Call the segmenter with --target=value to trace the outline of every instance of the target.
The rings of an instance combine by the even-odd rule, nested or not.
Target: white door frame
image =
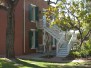
[[[35,33],[36,29],[30,29],[33,33],[32,40],[32,44],[31,49],[35,49]]]

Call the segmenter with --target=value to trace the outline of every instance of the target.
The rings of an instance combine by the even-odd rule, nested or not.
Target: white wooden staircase
[[[72,33],[63,31],[57,26],[55,25],[50,28],[46,26],[43,27],[45,32],[49,33],[51,36],[57,40],[56,51],[56,56],[59,57],[67,57],[65,56],[69,55],[69,53],[71,49],[74,44],[74,43],[77,39],[77,33],[73,32]],[[45,21],[46,19],[42,22],[45,23],[47,22]],[[70,33],[71,37],[69,35]],[[67,38],[70,37],[69,39]]]
[[[56,56],[61,57],[67,57],[65,56],[69,55],[69,53],[71,49],[74,45],[75,41],[76,43],[77,38],[77,34],[74,33],[70,36],[72,37],[68,40],[64,40],[64,42],[60,41],[63,39],[61,39],[57,45],[57,47]]]

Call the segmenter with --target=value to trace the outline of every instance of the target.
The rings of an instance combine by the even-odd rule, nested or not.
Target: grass
[[[19,68],[16,66],[14,66],[14,62],[6,61],[6,59],[2,58],[4,59],[0,59],[0,68]]]
[[[75,62],[61,63],[54,63],[41,61],[35,60],[29,60],[19,59],[13,60],[9,60],[5,58],[0,58],[0,68],[91,68],[91,67],[87,67],[90,65],[91,65],[91,62],[83,62],[85,63],[81,62]]]

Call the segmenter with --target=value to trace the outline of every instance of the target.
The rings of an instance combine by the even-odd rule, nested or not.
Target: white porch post
[[[57,39],[56,48],[56,56],[58,56],[58,41]]]
[[[46,16],[44,15],[42,19],[43,19],[43,27],[46,27]]]
[[[55,47],[55,38],[51,38],[53,39],[53,47]]]
[[[31,29],[31,31],[33,31],[32,43],[32,45],[31,49],[35,49],[35,29]]]
[[[44,54],[46,50],[44,49],[46,49],[45,46],[46,46],[45,39],[45,33],[46,33],[44,29],[44,33],[43,31],[44,34],[43,35],[43,40],[44,52]]]
[[[45,33],[46,33],[44,29],[43,34],[43,41],[44,51],[45,54],[46,50],[46,45],[45,36],[46,38]],[[46,27],[46,16],[44,15],[42,19],[43,21],[43,27]],[[45,11],[44,8],[43,11]]]

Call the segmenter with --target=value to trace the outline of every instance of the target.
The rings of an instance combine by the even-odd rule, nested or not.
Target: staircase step
[[[60,50],[62,47],[63,49],[68,47],[66,46],[59,46]]]
[[[60,57],[65,57],[69,54],[58,54],[55,56]]]
[[[59,49],[65,49],[63,50],[67,49],[67,45],[66,47],[59,47]]]
[[[57,52],[67,52],[67,50],[60,50]]]
[[[69,54],[57,54],[57,56],[67,56]]]
[[[68,52],[59,52],[56,54],[68,54]]]
[[[57,53],[57,55],[67,55],[69,53]]]
[[[68,54],[68,52],[60,52],[57,54]]]
[[[58,54],[64,54],[69,52],[66,51],[62,51],[58,52]]]

